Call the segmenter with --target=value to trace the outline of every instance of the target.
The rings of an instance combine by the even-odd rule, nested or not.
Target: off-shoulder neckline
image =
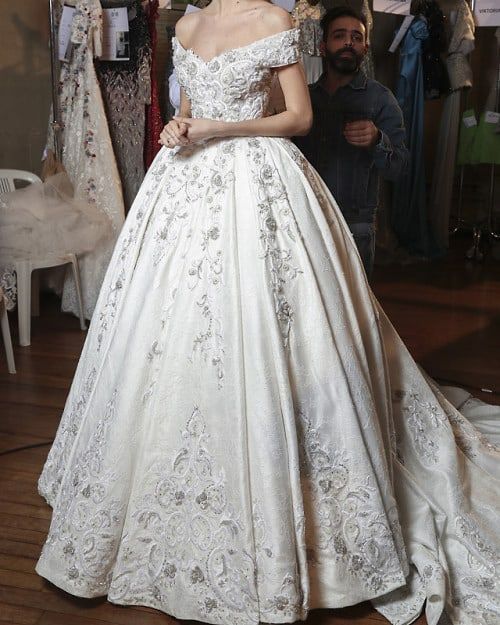
[[[183,51],[192,55],[206,65],[208,65],[230,53],[248,49],[259,43],[263,43],[271,39],[276,38],[285,34],[289,34],[299,30],[299,28],[291,28],[253,41],[248,44],[241,46],[229,48],[214,56],[209,60],[207,60],[202,57],[191,48],[185,48],[175,35],[172,39]]]

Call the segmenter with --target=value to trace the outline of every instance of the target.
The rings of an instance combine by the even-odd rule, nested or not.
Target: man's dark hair
[[[367,37],[367,25],[365,17],[358,11],[346,5],[336,7],[327,11],[321,20],[321,26],[323,34],[323,42],[327,41],[330,24],[335,20],[342,17],[351,17],[362,23],[365,28],[365,33]]]

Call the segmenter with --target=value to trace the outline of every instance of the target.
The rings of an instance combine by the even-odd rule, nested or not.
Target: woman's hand
[[[174,117],[173,119],[182,127],[186,126],[187,130],[186,135],[189,143],[196,143],[216,136],[218,122],[214,120],[180,117]]]
[[[189,142],[187,135],[188,126],[184,123],[180,123],[174,118],[164,127],[160,135],[159,143],[168,148],[173,148],[177,146],[186,146]]]

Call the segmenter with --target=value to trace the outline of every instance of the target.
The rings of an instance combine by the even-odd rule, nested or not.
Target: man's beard
[[[363,56],[358,54],[353,50],[349,48],[344,48],[332,53],[326,50],[325,57],[327,62],[333,70],[341,74],[349,75],[358,71],[362,62]]]

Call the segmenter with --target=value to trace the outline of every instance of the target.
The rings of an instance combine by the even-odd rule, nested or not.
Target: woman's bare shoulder
[[[266,3],[258,10],[260,11],[259,20],[261,22],[262,36],[272,35],[285,30],[289,30],[293,25],[291,17],[289,13],[283,9],[270,3]]]
[[[196,11],[182,16],[177,22],[175,26],[175,32],[177,39],[184,45],[186,43],[188,46],[194,32],[198,26],[202,17],[200,14],[203,11]]]

